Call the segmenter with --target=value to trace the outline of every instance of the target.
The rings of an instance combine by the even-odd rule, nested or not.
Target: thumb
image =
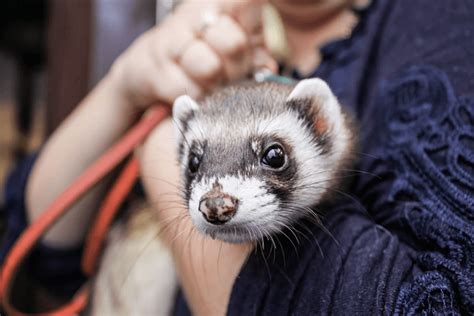
[[[273,73],[277,73],[278,71],[278,64],[266,48],[262,47],[258,47],[253,50],[253,67],[254,71],[259,71],[257,70],[265,69],[269,70]]]

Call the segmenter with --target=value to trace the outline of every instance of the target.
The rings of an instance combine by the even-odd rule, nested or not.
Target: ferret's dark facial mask
[[[187,96],[180,97],[174,102],[173,113],[179,144],[179,155],[182,179],[191,218],[201,232],[229,242],[240,242],[259,239],[282,230],[301,218],[311,214],[311,207],[317,205],[332,185],[342,162],[348,157],[352,136],[338,102],[325,82],[319,79],[302,80],[296,87],[273,83],[242,83],[224,88],[209,96],[199,103]]]

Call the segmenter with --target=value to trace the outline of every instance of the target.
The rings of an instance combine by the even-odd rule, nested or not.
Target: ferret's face
[[[188,200],[190,214],[197,228],[204,232],[221,239],[234,242],[239,242],[244,240],[262,238],[265,233],[271,233],[281,225],[287,204],[297,189],[297,178],[301,172],[298,169],[291,142],[276,134],[261,134],[257,129],[254,133],[244,136],[240,140],[234,139],[228,143],[211,139],[204,141],[193,139],[190,147],[185,153],[183,159],[183,166],[186,192],[189,192]]]
[[[200,105],[188,97],[178,97],[173,110],[179,136],[180,160],[183,184],[191,218],[201,232],[229,242],[238,242],[261,239],[268,235],[276,233],[302,217],[311,215],[311,207],[318,203],[332,184],[340,162],[347,155],[344,144],[349,142],[350,135],[345,125],[338,103],[325,83],[318,79],[302,81],[291,93],[291,88],[275,85],[259,85],[228,89],[220,94],[212,95]],[[316,90],[308,95],[308,89]],[[338,146],[334,141],[342,142]]]

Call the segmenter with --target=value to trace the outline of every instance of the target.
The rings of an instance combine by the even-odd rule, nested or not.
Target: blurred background
[[[107,71],[115,58],[140,34],[155,24],[156,18],[160,19],[168,13],[175,1],[167,0],[0,0],[0,187],[3,191],[0,195],[0,209],[4,204],[3,189],[7,174],[19,160],[33,151],[39,150],[43,141],[75,107],[79,102]]]

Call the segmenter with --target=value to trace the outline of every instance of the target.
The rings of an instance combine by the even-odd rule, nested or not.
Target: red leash
[[[42,213],[43,214],[25,230],[13,246],[7,256],[2,267],[0,283],[0,294],[3,309],[11,316],[38,315],[24,313],[16,309],[10,302],[11,289],[18,269],[23,261],[43,235],[55,222],[65,214],[71,205],[127,157],[163,119],[169,115],[169,106],[160,106],[151,110],[114,145],[96,161]],[[82,269],[88,277],[95,271],[104,239],[115,215],[123,201],[127,196],[138,175],[138,162],[132,157],[125,167],[109,192],[102,205],[94,225],[90,230],[87,237],[82,262]],[[71,301],[55,310],[40,313],[40,315],[61,316],[78,314],[84,309],[88,301],[89,289],[86,285],[78,291]]]

